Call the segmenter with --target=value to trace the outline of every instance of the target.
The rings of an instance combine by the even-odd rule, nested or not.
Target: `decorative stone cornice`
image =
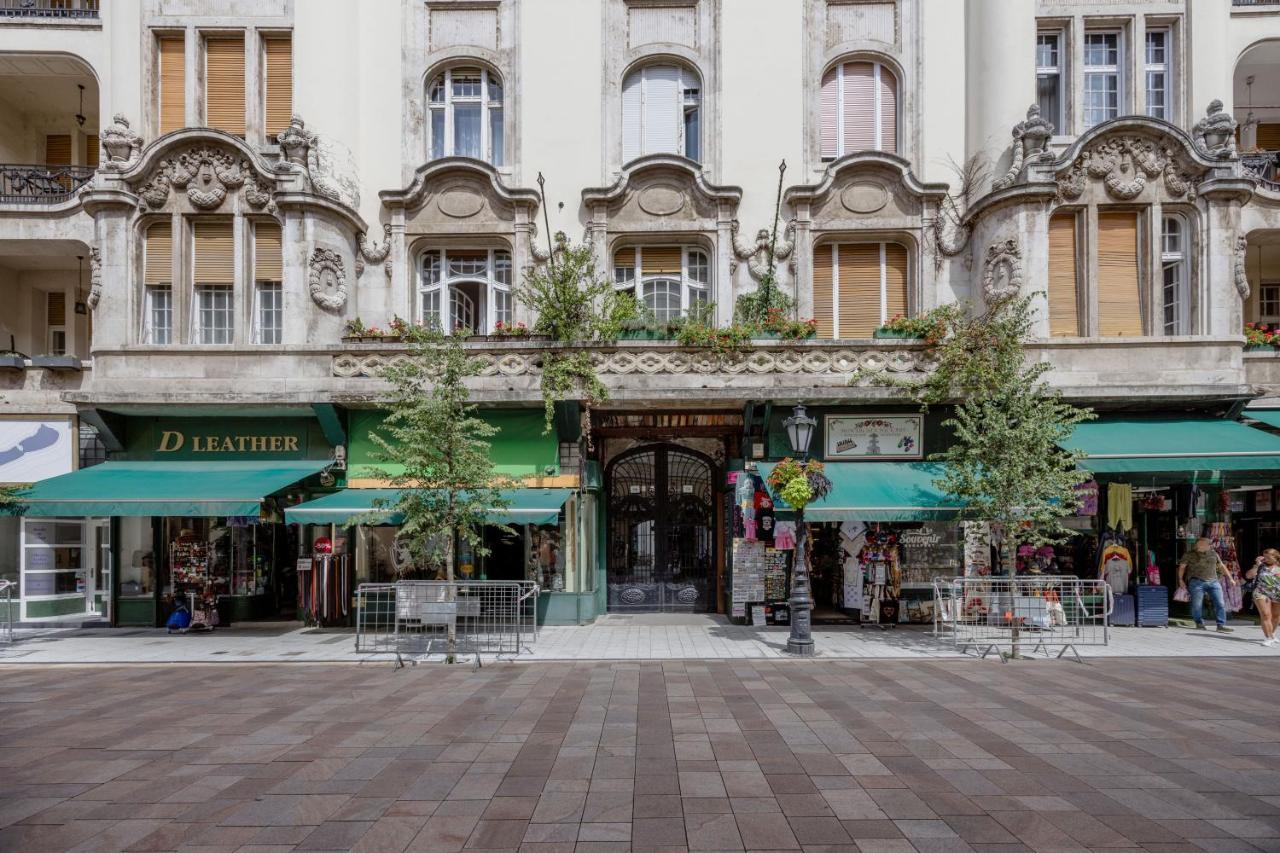
[[[875,171],[889,174],[911,195],[919,199],[940,203],[947,195],[947,185],[943,183],[923,183],[913,173],[910,162],[899,156],[884,152],[864,151],[847,155],[829,164],[821,180],[816,184],[794,185],[783,192],[783,202],[793,207],[802,204],[814,205],[822,201],[838,187],[843,185],[862,172]]]
[[[1036,104],[1032,104],[1027,111],[1025,120],[1018,123],[1012,129],[1012,154],[1010,167],[1004,176],[992,183],[992,189],[997,190],[1013,185],[1022,175],[1026,163],[1053,159],[1052,154],[1047,147],[1054,130],[1053,125],[1041,116],[1040,107]]]
[[[489,163],[476,159],[464,157],[447,157],[434,160],[418,168],[408,186],[398,190],[383,190],[378,194],[384,206],[390,210],[418,210],[425,204],[431,188],[450,176],[467,176],[486,183],[498,200],[513,208],[522,207],[531,213],[537,208],[540,197],[536,190],[524,188],[515,188],[507,186],[499,172]]]
[[[582,200],[589,209],[618,207],[641,182],[647,185],[640,191],[639,205],[645,212],[655,216],[666,216],[679,211],[670,209],[678,202],[677,194],[692,194],[696,200],[713,206],[726,205],[735,209],[742,199],[743,191],[740,187],[714,185],[708,182],[702,169],[696,162],[682,156],[670,154],[654,154],[635,159],[626,165],[613,186],[583,189]],[[670,187],[657,181],[663,174],[670,177]]]

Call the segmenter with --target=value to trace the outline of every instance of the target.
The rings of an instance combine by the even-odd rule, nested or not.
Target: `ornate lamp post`
[[[796,537],[795,556],[790,599],[791,630],[786,649],[788,653],[800,656],[813,656],[815,651],[811,632],[811,613],[813,602],[811,597],[808,572],[805,556],[805,527],[802,506],[796,510]],[[809,447],[817,421],[808,415],[802,403],[795,407],[791,417],[785,419],[784,424],[792,451],[802,462],[807,458]]]

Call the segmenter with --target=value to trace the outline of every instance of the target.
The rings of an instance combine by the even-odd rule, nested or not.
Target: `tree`
[[[1059,541],[1068,534],[1060,520],[1073,512],[1077,504],[1075,487],[1089,475],[1078,468],[1079,455],[1062,449],[1077,424],[1095,417],[1090,410],[1073,406],[1043,380],[1052,365],[1046,362],[1027,362],[1022,345],[1030,336],[1035,315],[1031,297],[1015,295],[992,300],[985,313],[973,314],[961,306],[943,306],[929,316],[937,324],[933,348],[937,370],[912,387],[922,406],[955,401],[953,413],[943,424],[955,431],[955,443],[930,459],[947,463],[946,473],[936,484],[965,507],[964,515],[998,524],[1004,532],[1007,553],[1016,553],[1017,544]],[[1004,567],[1012,574],[1012,563]]]
[[[532,333],[549,336],[559,347],[544,354],[541,379],[545,410],[545,430],[550,431],[554,417],[554,402],[578,395],[588,407],[608,399],[608,391],[596,374],[590,351],[573,345],[616,338],[623,324],[638,316],[638,306],[633,296],[617,290],[609,279],[598,274],[593,249],[589,244],[571,245],[563,232],[557,232],[551,257],[545,264],[529,269],[517,291],[517,298],[537,315]]]
[[[465,380],[479,374],[483,363],[468,353],[463,343],[465,332],[447,336],[434,329],[413,329],[409,357],[388,366],[382,375],[393,387],[389,413],[381,428],[372,433],[377,461],[392,467],[376,472],[399,490],[395,500],[379,502],[378,510],[398,512],[405,519],[398,538],[417,563],[441,568],[448,584],[454,583],[455,541],[466,543],[475,556],[486,555],[482,531],[488,515],[509,505],[501,490],[512,483],[497,474],[490,453],[490,440],[498,430],[476,415],[476,406],[470,402]]]

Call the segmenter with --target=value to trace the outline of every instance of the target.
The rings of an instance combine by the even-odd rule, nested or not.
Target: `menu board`
[[[929,522],[917,528],[902,529],[899,534],[899,565],[904,583],[930,583],[938,576],[953,577],[960,572],[962,551],[958,525],[953,522]]]

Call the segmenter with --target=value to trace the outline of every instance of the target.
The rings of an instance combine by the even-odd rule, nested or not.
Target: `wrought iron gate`
[[[649,445],[624,453],[610,464],[606,474],[608,526],[607,561],[608,609],[625,611],[702,611],[712,602],[715,555],[713,469],[711,461],[701,454],[673,445]]]

